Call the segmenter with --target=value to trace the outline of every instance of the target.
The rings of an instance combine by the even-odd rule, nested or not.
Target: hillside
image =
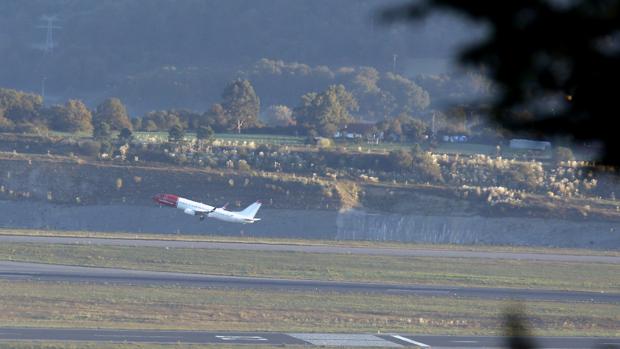
[[[521,193],[518,204],[503,200],[497,189],[478,191],[468,188],[418,184],[393,184],[305,177],[293,174],[247,171],[171,167],[155,163],[134,164],[86,160],[75,157],[13,154],[0,152],[0,199],[36,201],[82,206],[108,204],[135,205],[142,206],[151,205],[151,198],[155,193],[170,192],[216,204],[223,204],[231,200],[232,207],[239,207],[260,198],[272,209],[321,210],[335,211],[352,208],[392,214],[410,214],[434,216],[530,217],[566,219],[580,221],[597,220],[620,221],[620,211],[608,200],[597,200],[590,198],[550,198],[544,195]]]
[[[448,58],[450,46],[469,36],[460,24],[449,18],[437,18],[411,30],[405,26],[383,26],[375,16],[383,8],[397,2],[378,0],[348,1],[307,0],[303,1],[274,0],[257,3],[249,0],[209,1],[196,0],[176,1],[127,0],[107,2],[93,0],[75,1],[22,0],[0,2],[0,21],[3,29],[0,35],[0,51],[3,55],[3,63],[0,67],[0,81],[3,86],[38,92],[45,77],[47,101],[61,101],[70,98],[79,98],[91,104],[111,96],[126,97],[131,111],[141,112],[162,107],[206,108],[217,100],[225,83],[235,78],[239,70],[265,57],[292,62],[301,62],[314,66],[373,66],[386,72],[392,69],[394,53],[399,56],[398,72],[403,73],[412,68],[416,73],[425,73],[424,67],[410,64],[432,58]],[[54,18],[53,47],[46,49],[46,30],[38,28],[48,26],[45,18]],[[159,105],[157,98],[167,98],[170,92],[175,93],[165,106]],[[147,87],[149,92],[135,97],[137,87]],[[150,104],[137,98],[151,97]],[[409,46],[415,41],[415,51]]]

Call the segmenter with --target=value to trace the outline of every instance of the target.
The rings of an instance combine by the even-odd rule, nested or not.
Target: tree
[[[413,162],[413,158],[410,152],[403,149],[397,149],[399,150],[394,150],[389,153],[388,160],[390,164],[391,169],[394,171],[404,172],[408,171],[412,168]]]
[[[258,117],[260,110],[260,101],[251,84],[248,80],[235,80],[224,89],[222,107],[229,116],[230,120],[229,129],[235,129],[239,134],[242,128],[254,127],[259,125]]]
[[[332,85],[325,91],[319,94],[315,93],[308,93],[302,96],[301,105],[295,109],[296,119],[300,121],[307,129],[315,129],[322,135],[328,137],[332,137],[337,130],[354,120],[349,112],[358,110],[358,105],[356,100],[352,94],[346,90],[343,85]]]
[[[0,123],[2,123],[4,118],[6,123],[30,123],[39,121],[39,112],[43,104],[43,100],[42,96],[23,92],[11,89],[0,88]]]
[[[133,135],[132,131],[128,128],[123,128],[120,132],[118,137],[121,142],[128,143],[132,141]]]
[[[292,126],[296,125],[296,121],[293,117],[293,113],[291,109],[284,105],[272,105],[265,111],[264,118],[265,123],[270,126],[278,126],[283,127]]]
[[[185,133],[183,129],[180,125],[174,125],[176,126],[171,127],[168,133],[168,138],[169,142],[177,142],[182,141],[185,135]]]
[[[122,103],[118,98],[109,98],[96,107],[96,109],[93,118],[94,123],[103,122],[107,123],[112,130],[120,130],[124,128],[132,129],[132,125],[127,114],[125,106]]]
[[[158,131],[159,129],[158,125],[152,120],[144,120],[143,125],[143,130],[147,132],[151,132]]]
[[[93,137],[97,140],[104,140],[106,141],[110,139],[111,135],[111,129],[109,124],[103,121],[100,121],[95,123],[93,130]]]
[[[205,124],[213,128],[214,130],[219,132],[227,130],[230,123],[230,118],[227,114],[222,105],[218,103],[213,105],[208,111],[204,113],[202,119]]]
[[[404,124],[404,128],[403,133],[408,137],[410,141],[415,142],[424,142],[428,126],[426,123],[419,119],[415,118],[411,118],[408,122]]]
[[[428,128],[427,124],[421,120],[406,114],[402,114],[395,118],[392,123],[397,123],[400,128],[400,134],[405,138],[412,142],[421,142],[425,140],[424,136],[425,136]]]
[[[101,142],[89,140],[82,142],[78,143],[78,148],[80,153],[87,156],[96,156],[100,154],[101,152]]]
[[[106,141],[101,141],[100,153],[103,154],[111,154],[113,151],[113,146],[110,141],[104,140]]]
[[[14,125],[14,124],[10,119],[6,118],[4,110],[0,109],[0,130],[5,131],[13,130],[12,129]]]
[[[143,118],[138,116],[131,119],[132,125],[132,129],[135,130],[142,130],[143,126],[143,122],[142,124]]]
[[[394,114],[399,114],[403,113],[408,114],[423,110],[430,105],[430,96],[427,91],[412,81],[402,76],[391,73],[386,73],[378,83],[378,85],[384,93],[389,96],[382,97],[386,103],[395,104],[395,109],[391,106],[385,109],[392,109]]]
[[[213,129],[209,126],[200,126],[196,131],[196,136],[197,140],[202,141],[210,141],[214,138],[214,133]]]
[[[382,90],[378,85],[380,78],[380,74],[375,68],[367,67],[361,67],[355,74],[348,85],[351,86],[352,92],[358,101],[360,115],[369,120],[383,120],[392,115],[397,106],[395,98],[387,92]]]
[[[377,123],[376,127],[378,131],[383,132],[384,136],[389,140],[394,141],[398,141],[403,139],[403,135],[402,126],[400,120],[396,118],[391,119],[382,121]]]
[[[567,147],[557,146],[553,151],[553,159],[557,166],[558,165],[562,162],[571,161],[575,159],[574,155],[571,149]]]
[[[408,140],[412,142],[421,142],[425,140],[425,136],[428,128],[428,125],[420,119],[414,118],[406,114],[402,114],[397,117],[377,123],[376,127],[379,131],[383,132],[386,136],[394,141],[403,141]]]
[[[173,110],[160,110],[158,111],[152,111],[143,116],[142,122],[145,126],[145,131],[167,131],[174,126],[184,126],[177,112]]]
[[[440,165],[433,158],[431,152],[422,151],[418,148],[414,147],[413,160],[413,169],[416,174],[420,177],[420,179],[428,181],[439,182],[443,180]]]
[[[55,106],[51,108],[49,112],[51,115],[51,125],[53,129],[66,132],[90,132],[93,130],[92,117],[90,110],[86,107],[82,101],[78,100],[68,100],[64,106]]]
[[[567,137],[582,141],[600,141],[604,148],[600,162],[610,165],[620,166],[620,139],[615,128],[608,126],[618,114],[617,91],[612,88],[620,79],[620,53],[617,34],[620,30],[620,0],[599,1],[587,0],[561,1],[535,0],[526,1],[518,0],[494,1],[425,0],[390,10],[383,13],[388,20],[402,19],[417,20],[428,16],[438,10],[455,11],[473,20],[485,23],[490,29],[487,36],[463,50],[460,56],[461,62],[474,67],[484,67],[484,71],[494,82],[497,93],[492,105],[491,117],[505,127],[516,132],[526,132],[542,138]],[[514,111],[529,110],[534,111],[534,118],[524,119],[515,118]]]

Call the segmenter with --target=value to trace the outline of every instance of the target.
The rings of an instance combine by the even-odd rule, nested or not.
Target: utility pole
[[[61,27],[54,24],[58,19],[57,16],[44,15],[40,18],[47,23],[44,25],[37,26],[37,28],[46,30],[46,39],[45,43],[43,47],[43,51],[47,54],[53,53],[53,50],[56,45],[54,41],[53,30],[56,29],[60,29]]]
[[[41,86],[41,95],[43,99],[44,102],[45,100],[45,82],[47,78],[47,77],[44,76],[42,79]]]
[[[435,136],[435,110],[433,110],[432,113],[432,120],[431,129],[432,137],[434,140]]]
[[[397,54],[393,54],[393,67],[392,71],[395,75],[396,71],[396,63],[398,55]]]
[[[54,29],[60,29],[60,26],[55,25],[55,22],[58,21],[58,17],[55,15],[44,15],[39,18],[45,23],[42,25],[36,26],[36,28],[46,30],[46,37],[44,45],[36,45],[43,50],[44,54],[44,60],[50,59],[46,56],[53,54],[53,50],[57,45],[54,39]],[[47,74],[45,71],[48,69],[44,69],[43,76],[41,82],[41,95],[45,103],[46,86]]]

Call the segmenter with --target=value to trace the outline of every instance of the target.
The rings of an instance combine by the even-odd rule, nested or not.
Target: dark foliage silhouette
[[[616,84],[620,81],[620,0],[512,0],[498,1],[422,0],[397,8],[388,9],[382,14],[387,21],[402,20],[419,20],[436,11],[452,11],[489,26],[488,35],[480,41],[464,49],[460,55],[461,62],[473,67],[484,69],[497,87],[497,97],[492,103],[492,119],[508,129],[543,138],[570,138],[577,142],[598,143],[602,146],[600,164],[620,166],[620,154],[618,150],[620,139],[613,125],[619,109]],[[526,110],[532,112],[530,118],[516,117]]]
[[[505,346],[512,349],[531,349],[535,348],[534,344],[529,331],[524,313],[520,306],[514,305],[507,309],[504,315],[504,337],[506,341]]]

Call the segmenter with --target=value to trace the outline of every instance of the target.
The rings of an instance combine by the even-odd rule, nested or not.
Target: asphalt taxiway
[[[545,301],[608,303],[620,303],[620,294],[612,293],[529,289],[443,286],[437,285],[385,284],[372,283],[289,279],[275,278],[242,277],[215,275],[149,271],[111,268],[88,267],[20,262],[0,261],[0,278],[15,280],[30,280],[138,285],[142,284],[175,285],[191,287],[205,287],[260,289],[280,289],[290,291],[301,290],[312,291],[349,292],[395,294],[403,294],[494,299],[506,299],[530,301],[536,300]]]
[[[318,253],[329,253],[375,255],[409,257],[475,258],[496,259],[528,260],[565,262],[620,264],[620,256],[591,255],[583,254],[535,253],[525,252],[485,251],[448,250],[427,248],[392,248],[370,247],[358,247],[314,245],[280,244],[233,242],[220,242],[175,240],[100,238],[64,237],[40,236],[0,235],[0,242],[40,243],[47,244],[73,244],[144,247],[217,249],[234,250],[269,251]]]
[[[74,341],[85,342],[125,342],[142,343],[231,344],[283,346],[321,346],[384,347],[388,348],[415,347],[427,349],[434,348],[506,348],[506,339],[501,337],[485,336],[459,336],[400,334],[389,333],[385,334],[314,333],[243,332],[180,331],[176,330],[135,330],[101,329],[51,328],[32,328],[0,327],[0,341],[49,341],[70,342]],[[580,348],[620,348],[620,337],[613,338],[591,337],[537,337],[530,339],[538,349],[557,348],[573,349]]]

